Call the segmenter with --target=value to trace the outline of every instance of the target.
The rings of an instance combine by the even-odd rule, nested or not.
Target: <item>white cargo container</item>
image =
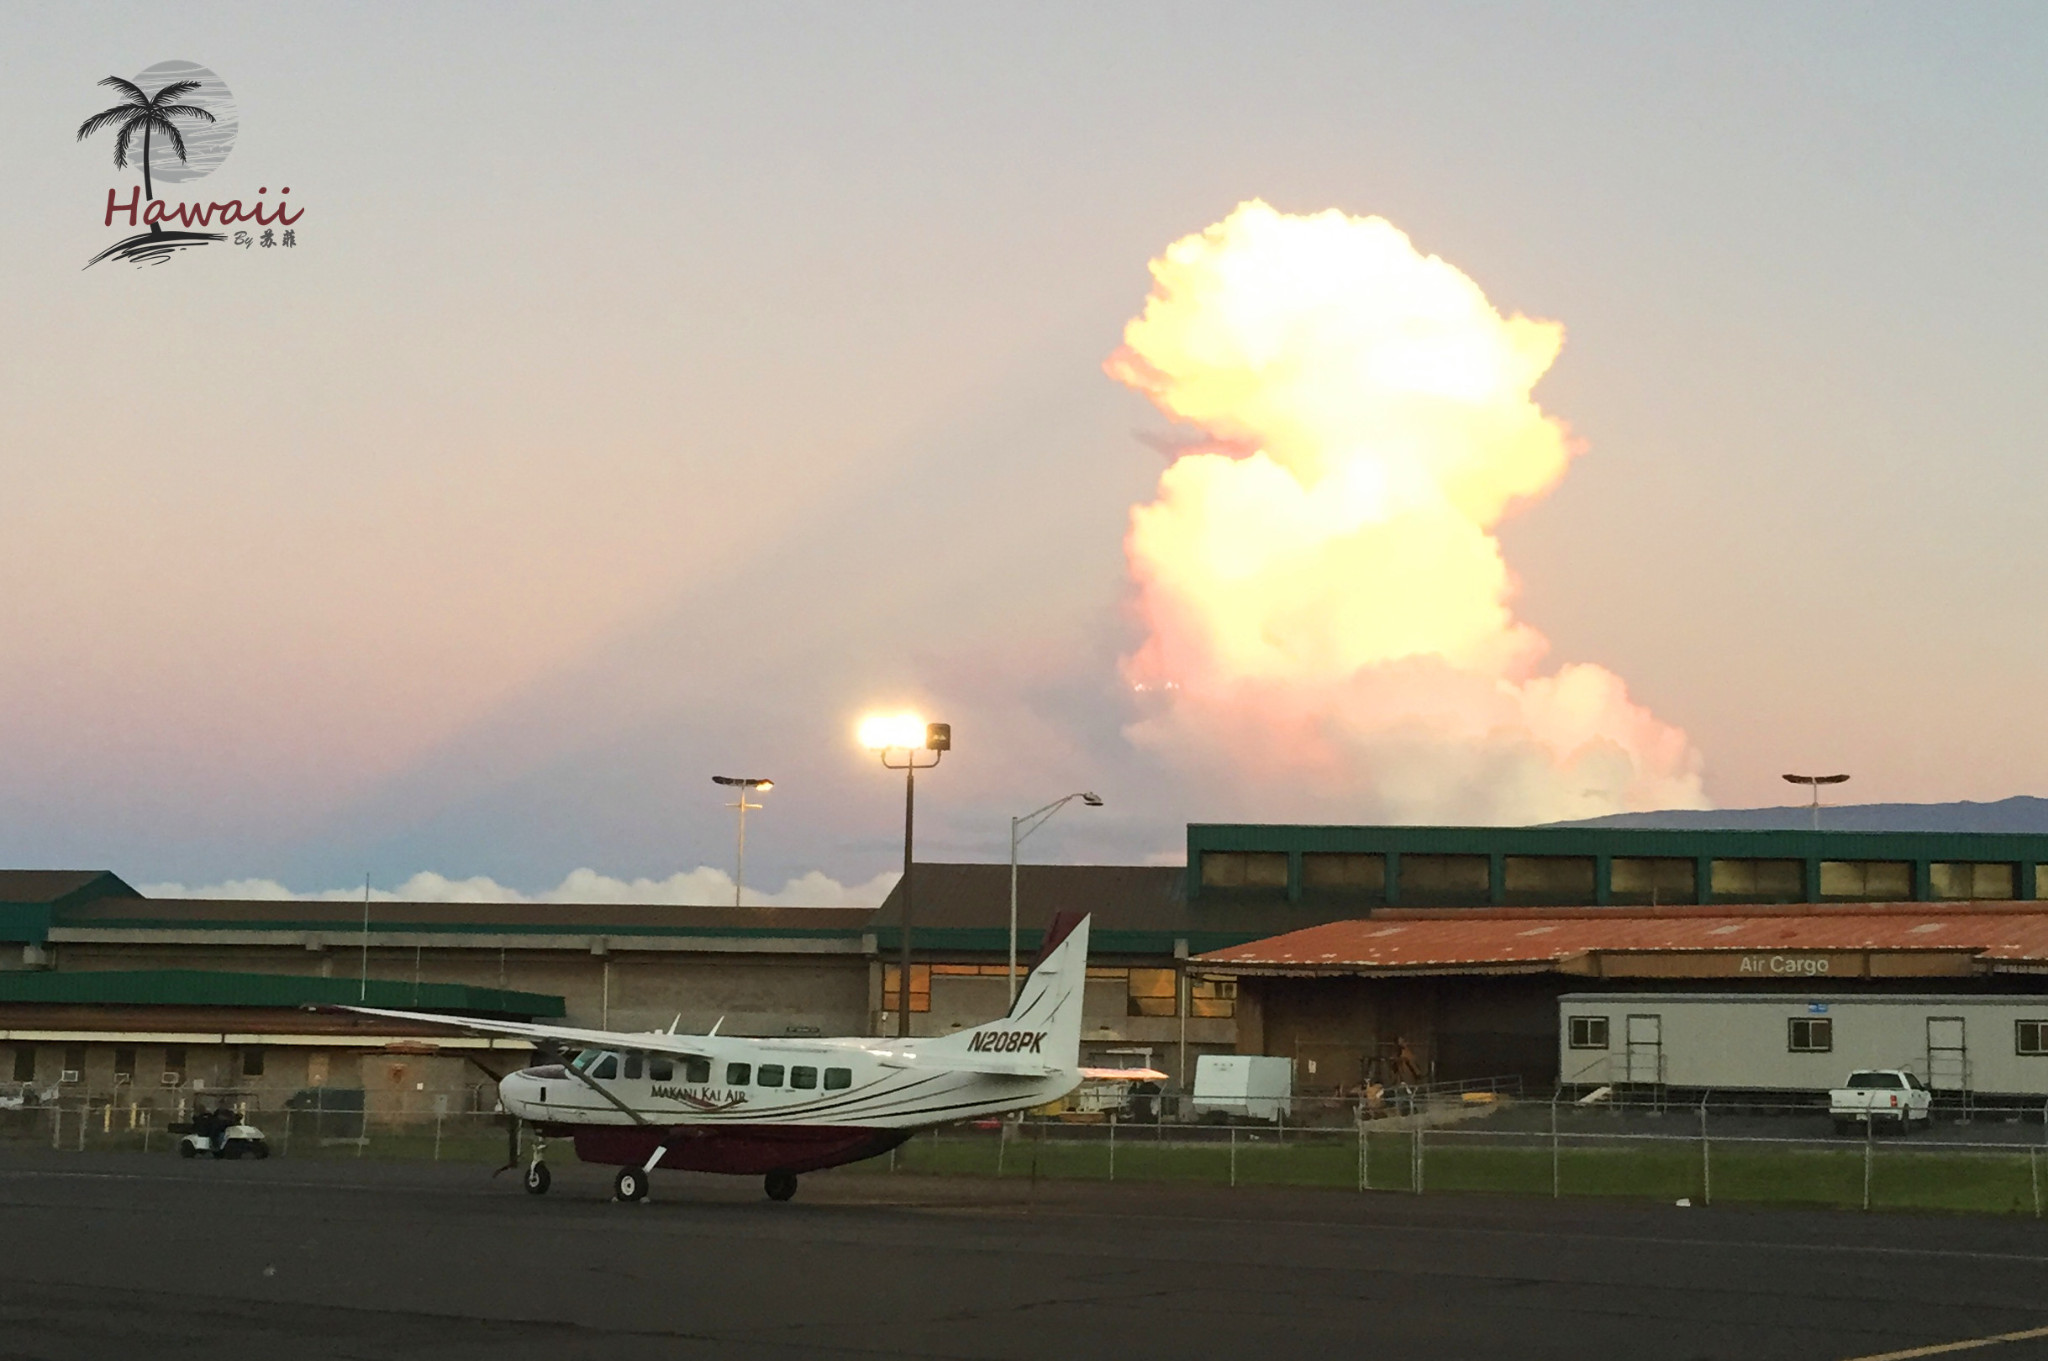
[[[1852,1068],[1910,1070],[1936,1091],[2048,1097],[2048,996],[1773,994],[1580,993],[1559,998],[1559,1076],[1565,1085],[1659,1084],[1690,1089],[1828,1091]]]
[[[1293,1061],[1285,1057],[1246,1055],[1202,1055],[1197,1058],[1196,1077],[1192,1106],[1194,1114],[1220,1113],[1264,1120],[1277,1120],[1291,1113]]]

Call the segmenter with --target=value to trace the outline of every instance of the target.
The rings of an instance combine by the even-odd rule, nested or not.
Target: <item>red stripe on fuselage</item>
[[[730,1126],[690,1126],[663,1128],[582,1125],[543,1128],[551,1136],[572,1135],[579,1161],[609,1165],[644,1165],[659,1143],[668,1145],[659,1167],[683,1170],[748,1175],[778,1171],[805,1172],[857,1161],[883,1154],[904,1142],[913,1131],[854,1127]]]

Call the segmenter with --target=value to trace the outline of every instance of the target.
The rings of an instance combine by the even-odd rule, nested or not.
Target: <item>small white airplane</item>
[[[1028,1109],[1059,1100],[1087,1078],[1160,1078],[1151,1070],[1083,1069],[1079,1049],[1090,918],[1058,917],[1007,1017],[941,1037],[889,1039],[867,1037],[791,1039],[664,1033],[627,1033],[357,1007],[350,1012],[520,1037],[578,1052],[568,1063],[543,1064],[508,1075],[499,1083],[503,1108],[535,1131],[524,1183],[536,1195],[549,1189],[544,1140],[569,1136],[582,1162],[618,1165],[614,1191],[621,1202],[645,1200],[655,1167],[763,1176],[767,1196],[780,1202],[794,1196],[798,1174],[878,1156],[930,1126]]]

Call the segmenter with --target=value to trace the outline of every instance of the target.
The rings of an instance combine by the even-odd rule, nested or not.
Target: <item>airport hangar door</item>
[[[1449,1082],[1508,1077],[1520,1078],[1525,1091],[1548,1091],[1556,1083],[1558,1068],[1558,998],[1572,986],[1582,990],[1586,982],[1546,972],[1530,974],[1239,976],[1239,1051],[1295,1058],[1297,1090],[1307,1094],[1351,1091],[1367,1081]]]

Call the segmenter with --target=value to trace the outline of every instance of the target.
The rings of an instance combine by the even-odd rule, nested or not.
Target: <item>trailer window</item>
[[[847,1068],[827,1068],[824,1073],[824,1086],[826,1090],[839,1090],[851,1087],[852,1077],[851,1070]]]
[[[2048,1055],[2048,1020],[2021,1020],[2016,1023],[2016,1054],[2023,1056],[2039,1056]]]
[[[1798,1053],[1825,1053],[1832,1051],[1832,1018],[1795,1018],[1788,1021],[1788,1051]]]
[[[1609,1048],[1609,1018],[1602,1016],[1574,1016],[1569,1018],[1569,1045],[1573,1049],[1605,1050]]]

